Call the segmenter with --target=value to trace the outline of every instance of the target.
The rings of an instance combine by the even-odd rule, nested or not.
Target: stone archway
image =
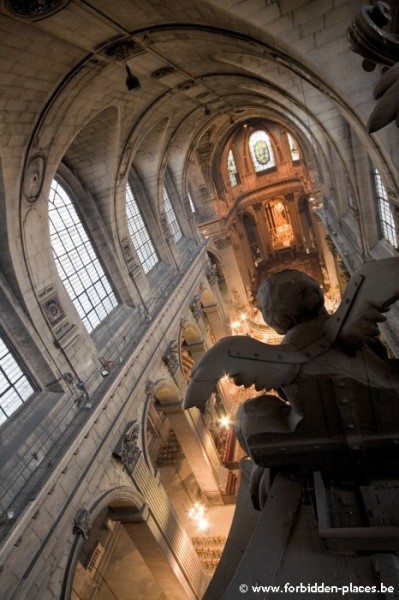
[[[75,546],[64,600],[113,600],[118,597],[133,600],[192,600],[198,596],[193,591],[170,550],[161,530],[148,508],[142,501],[138,494],[125,488],[119,488],[106,495],[103,499],[92,511],[95,517],[90,524],[90,517],[86,515],[86,528],[80,531],[75,528],[75,533],[80,534]]]

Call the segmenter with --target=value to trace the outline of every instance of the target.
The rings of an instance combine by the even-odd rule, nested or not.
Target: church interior
[[[268,344],[279,344],[282,337],[264,322],[257,304],[257,289],[265,277],[289,268],[304,272],[320,282],[329,314],[338,308],[349,278],[367,262],[397,256],[399,217],[398,105],[387,109],[389,85],[374,93],[382,77],[399,62],[399,8],[396,2],[355,0],[2,0],[0,7],[0,195],[0,378],[0,587],[3,600],[191,600],[203,598],[221,558],[235,510],[241,479],[240,462],[245,456],[235,437],[233,423],[238,408],[258,391],[236,385],[226,373],[202,414],[195,408],[184,410],[183,402],[193,366],[220,338],[245,334]],[[399,355],[399,309],[393,304],[381,328],[381,338],[392,358]]]

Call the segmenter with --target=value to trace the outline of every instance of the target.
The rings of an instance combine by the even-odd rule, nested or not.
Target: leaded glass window
[[[188,197],[190,209],[192,213],[194,213],[196,212],[196,208],[192,198],[190,194],[191,193],[188,193]]]
[[[376,192],[379,211],[380,223],[382,234],[385,240],[387,240],[392,246],[397,247],[397,239],[394,219],[388,198],[388,196],[380,175],[377,169],[374,169],[374,180]]]
[[[134,197],[132,189],[128,182],[126,190],[126,210],[128,227],[132,242],[141,264],[145,273],[148,273],[159,261],[159,259],[143,219],[138,205]]]
[[[51,243],[56,266],[60,277],[77,311],[89,333],[102,322],[105,318],[117,305],[117,300],[80,219],[69,196],[63,188],[57,181],[53,180],[51,187],[49,201],[49,222]]]
[[[165,186],[163,190],[164,202],[164,208],[166,220],[168,224],[171,235],[176,244],[183,236],[182,232],[181,230],[174,210],[169,197],[169,196]]]
[[[297,162],[300,160],[300,156],[298,146],[296,141],[291,134],[287,132],[287,138],[291,155],[291,158],[293,162]]]
[[[0,337],[0,425],[6,421],[34,392],[33,388],[12,354],[2,339]]]
[[[253,164],[256,172],[259,172],[275,166],[275,160],[272,146],[268,134],[263,130],[256,130],[249,138],[249,145]]]
[[[237,185],[239,182],[238,176],[238,172],[232,150],[230,149],[228,156],[227,163],[228,161],[228,172],[231,186],[233,187]]]

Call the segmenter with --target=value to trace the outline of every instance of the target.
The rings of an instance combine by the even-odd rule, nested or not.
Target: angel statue
[[[397,360],[388,358],[386,349],[380,341],[378,324],[386,320],[385,312],[399,297],[399,257],[367,262],[349,281],[342,300],[336,312],[330,316],[325,309],[323,293],[318,282],[303,272],[287,270],[276,273],[264,280],[258,291],[258,305],[266,323],[285,336],[279,345],[270,345],[246,336],[234,336],[221,339],[195,365],[185,398],[185,408],[198,407],[202,412],[219,379],[228,374],[237,385],[252,386],[265,393],[245,402],[237,411],[235,428],[239,444],[259,467],[280,467],[290,464],[314,470],[361,472],[365,468],[381,472],[381,459],[386,465],[396,458],[399,434],[399,372]]]

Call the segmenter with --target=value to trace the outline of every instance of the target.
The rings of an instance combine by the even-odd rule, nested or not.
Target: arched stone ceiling
[[[119,161],[128,146],[130,161],[145,156],[149,133],[154,122],[169,122],[156,147],[155,164],[164,165],[170,160],[182,174],[184,157],[211,123],[222,133],[228,129],[231,115],[244,119],[250,116],[290,120],[308,136],[335,135],[341,128],[343,119],[348,121],[359,135],[365,135],[364,119],[352,108],[351,93],[370,85],[370,78],[364,79],[355,56],[347,52],[346,30],[350,23],[350,11],[354,14],[361,2],[351,2],[351,11],[342,10],[342,17],[334,26],[346,57],[355,67],[351,81],[337,81],[333,61],[322,45],[317,49],[314,35],[306,35],[304,23],[293,19],[288,3],[283,1],[256,2],[258,12],[245,9],[246,3],[206,0],[71,0],[56,13],[39,20],[21,20],[10,14],[3,3],[0,25],[7,40],[12,39],[13,52],[1,65],[3,87],[12,95],[16,65],[19,73],[18,87],[26,90],[18,102],[18,110],[30,115],[19,128],[20,136],[40,149],[71,142],[77,130],[81,130],[101,110],[113,105],[119,109]],[[0,140],[6,140],[17,118],[12,107],[0,126]],[[129,92],[125,85],[125,61],[141,83],[141,90]],[[329,2],[322,2],[313,17],[328,19]],[[52,130],[55,122],[59,125],[56,139],[45,133]],[[12,154],[12,147],[5,151]]]

